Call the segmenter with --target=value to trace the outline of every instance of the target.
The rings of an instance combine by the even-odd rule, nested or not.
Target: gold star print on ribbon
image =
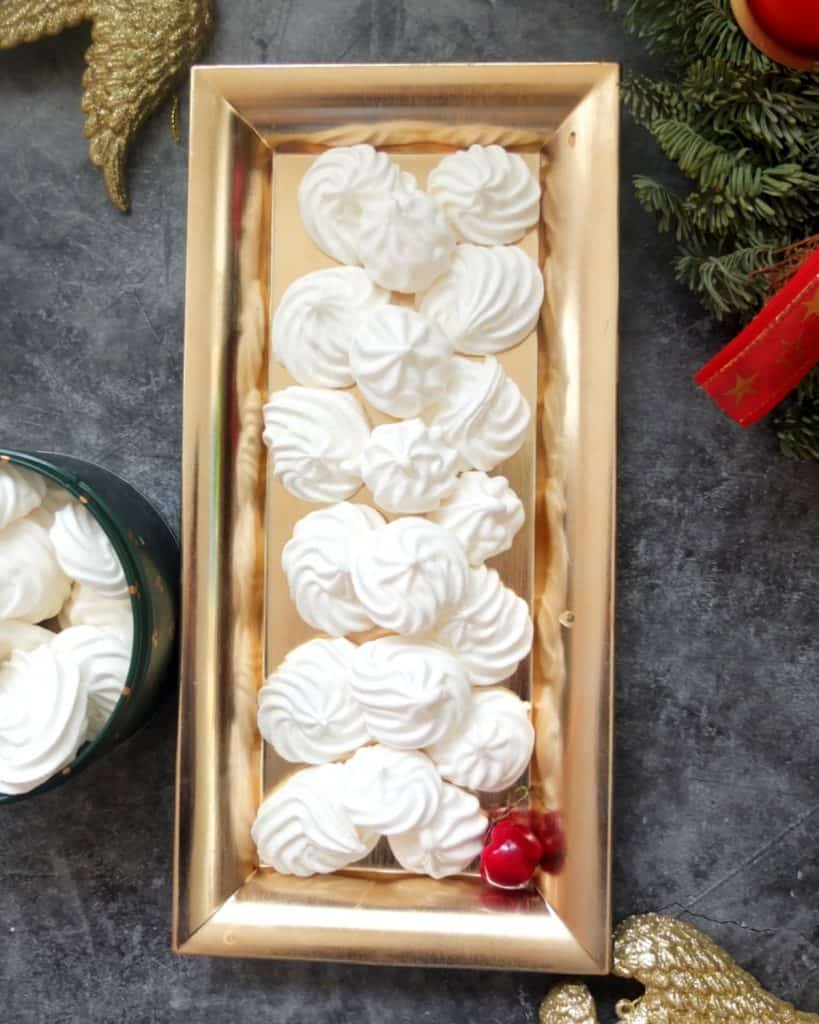
[[[626,920],[618,929],[614,939],[613,974],[638,981],[646,990],[638,999],[620,1001],[616,1007],[617,1019],[632,1024],[819,1024],[819,1016],[801,1012],[764,990],[759,983],[708,937],[689,924],[662,915],[648,914]],[[549,993],[540,1008],[540,1024],[599,1024],[593,999],[584,985],[563,983]]]
[[[89,151],[91,162],[102,170],[110,199],[120,210],[127,211],[129,203],[125,173],[126,153],[144,122],[168,100],[204,47],[213,27],[212,0],[0,0],[0,48],[8,48],[62,32],[85,21],[92,21],[92,44],[86,55],[87,69],[83,77],[82,109],[86,115],[84,134],[90,141]]]
[[[792,336],[784,336],[781,340],[782,353],[777,359],[777,364],[788,366],[794,365],[800,362],[804,356],[806,345],[806,337],[803,331]]]
[[[734,385],[723,393],[727,396],[732,398],[738,406],[755,391],[755,387],[754,383],[758,374],[754,373],[744,378],[740,373],[736,373]]]
[[[751,426],[773,410],[786,395],[796,387],[813,366],[819,364],[819,246],[802,263],[798,270],[768,302],[752,321],[695,375],[695,379],[722,410],[744,427]]]
[[[803,308],[805,311],[803,318],[804,321],[812,317],[819,317],[819,287],[817,287],[810,299],[804,303]]]

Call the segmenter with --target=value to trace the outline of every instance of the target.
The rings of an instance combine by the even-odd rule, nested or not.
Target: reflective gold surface
[[[193,77],[189,215],[183,494],[184,607],[177,822],[174,945],[183,952],[596,972],[607,969],[609,937],[610,776],[617,297],[617,68],[611,65],[423,65],[415,66],[197,68]],[[262,635],[270,665],[307,634],[286,596],[277,557],[295,519],[307,510],[266,479],[256,428],[266,387],[289,383],[280,367],[264,367],[270,309],[291,279],[328,262],[306,238],[296,213],[294,190],[312,152],[356,140],[386,146],[422,179],[440,152],[473,142],[498,141],[521,152],[544,183],[544,221],[521,243],[545,268],[547,299],[539,331],[502,359],[538,411],[523,451],[502,468],[525,499],[529,519],[512,552],[495,561],[505,580],[531,600],[539,631],[533,656],[516,673],[515,688],[533,698],[538,739],[532,774],[546,804],[564,810],[569,852],[563,873],[541,879],[542,893],[509,896],[486,889],[473,875],[437,882],[394,871],[388,857],[338,875],[301,881],[256,868],[247,832],[263,789],[278,780],[284,767],[269,755],[263,765],[255,724],[255,689],[260,684]],[[259,557],[266,539],[265,587]]]

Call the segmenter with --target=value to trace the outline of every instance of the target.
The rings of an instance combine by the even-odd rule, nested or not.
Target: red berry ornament
[[[543,849],[540,865],[547,872],[555,874],[562,869],[566,854],[566,840],[561,815],[555,811],[540,816],[540,823],[537,833]]]
[[[480,872],[483,879],[491,885],[504,889],[519,889],[527,887],[540,862],[543,850],[540,842],[535,834],[529,829],[507,818],[500,821],[491,828],[480,859]]]
[[[548,873],[558,873],[563,866],[566,852],[566,840],[561,815],[557,812],[514,811],[503,821],[508,821],[532,833],[543,848],[539,864]]]
[[[819,0],[749,0],[750,10],[760,26],[775,42],[788,49],[807,57],[819,58]]]

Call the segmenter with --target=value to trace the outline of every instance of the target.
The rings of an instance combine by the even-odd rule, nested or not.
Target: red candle
[[[770,38],[783,47],[808,58],[819,59],[819,0],[749,0],[749,7],[759,26]]]

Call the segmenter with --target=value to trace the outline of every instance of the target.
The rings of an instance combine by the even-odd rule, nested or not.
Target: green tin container
[[[101,758],[140,727],[155,707],[164,684],[169,681],[176,648],[178,603],[179,547],[174,535],[160,513],[132,486],[106,469],[75,457],[41,452],[31,454],[0,448],[0,461],[15,464],[43,475],[63,487],[86,506],[106,532],[121,562],[130,589],[134,628],[131,661],[122,696],[102,732],[91,742],[82,747],[74,760],[58,774],[32,791],[18,795],[0,795],[0,805],[26,800],[64,784],[78,772]]]

